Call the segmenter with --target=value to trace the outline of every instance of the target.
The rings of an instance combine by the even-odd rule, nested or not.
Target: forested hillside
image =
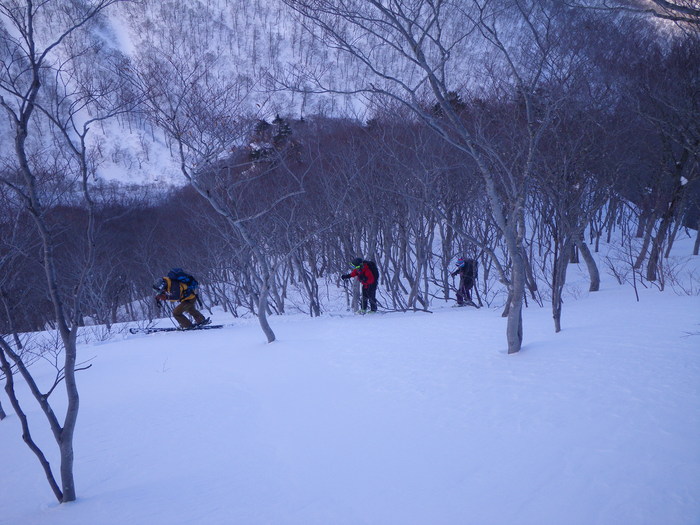
[[[478,260],[477,300],[506,316],[505,345],[511,354],[519,351],[528,332],[521,315],[525,307],[551,308],[554,332],[565,329],[564,292],[567,265],[581,257],[589,270],[591,291],[597,291],[602,271],[624,284],[686,294],[698,294],[697,276],[679,276],[678,262],[667,258],[677,236],[696,238],[692,256],[699,255],[700,37],[696,11],[685,5],[669,12],[577,6],[539,0],[499,0],[494,2],[358,1],[107,0],[30,2],[0,0],[0,104],[3,108],[0,177],[0,362],[6,380],[23,367],[22,332],[56,328],[64,358],[69,407],[65,426],[51,419],[65,462],[72,458],[70,429],[77,415],[76,332],[83,325],[147,320],[156,315],[151,284],[172,266],[185,267],[201,281],[204,308],[222,307],[235,316],[256,315],[268,341],[275,341],[273,316],[296,310],[320,317],[327,310],[327,288],[344,286],[338,278],[355,256],[375,260],[381,270],[379,303],[386,310],[423,310],[454,297],[453,264],[460,255]],[[601,239],[618,241],[618,249],[598,264],[591,255]],[[55,489],[59,502],[72,500],[71,479]],[[357,308],[358,286],[347,287],[348,308]]]
[[[414,81],[408,94],[394,87],[373,88],[353,54],[333,50],[303,28],[298,15],[282,2],[158,2],[114,3],[84,31],[73,31],[69,44],[63,41],[45,67],[62,73],[37,95],[48,104],[62,96],[54,114],[35,111],[29,136],[31,151],[62,153],[32,157],[38,170],[57,174],[41,187],[61,278],[57,285],[71,291],[77,279],[87,280],[78,322],[117,322],[151,313],[148,285],[169,265],[186,265],[203,278],[208,304],[224,304],[236,314],[256,311],[260,271],[252,251],[231,223],[186,183],[191,176],[252,232],[252,238],[273,268],[271,312],[285,312],[285,288],[299,286],[308,294],[308,305],[293,305],[316,316],[324,310],[315,282],[320,276],[334,279],[354,253],[376,258],[385,272],[384,301],[390,308],[428,308],[434,299],[449,297],[448,268],[458,254],[471,254],[482,262],[481,298],[490,304],[505,304],[510,256],[502,228],[492,216],[494,191],[503,218],[518,224],[528,297],[541,305],[559,294],[561,272],[577,244],[579,249],[632,220],[639,226],[623,235],[639,277],[664,286],[663,257],[680,227],[697,227],[697,34],[635,18],[534,4],[532,13],[511,12],[461,36],[451,24],[450,71],[441,72],[446,93],[442,101],[417,78],[416,64],[386,46],[375,46],[380,65],[393,55],[388,72]],[[47,294],[30,213],[18,203],[10,178],[4,188],[8,256],[3,288],[12,301],[14,327],[33,331],[53,324],[54,312]],[[322,91],[309,72],[322,70],[338,91],[365,88],[359,95],[304,94],[282,86],[302,70],[308,90]],[[65,153],[60,132],[84,140],[85,170]],[[8,120],[2,120],[6,129],[5,166],[17,165]],[[96,250],[90,273],[79,259],[90,241]],[[26,83],[25,72],[8,70],[5,87]],[[91,212],[77,190],[82,175],[89,184]],[[466,129],[474,150],[462,146],[456,122]],[[518,68],[510,72],[499,53],[500,44]],[[349,113],[339,100],[351,100],[363,113]],[[91,215],[95,223],[92,238],[83,234]],[[59,9],[60,2],[41,7],[37,15]],[[69,127],[82,125],[95,118],[81,135]],[[484,182],[483,168],[493,173],[493,185]],[[69,120],[67,125],[51,124],[50,118]],[[49,128],[34,138],[34,126]],[[439,53],[436,43],[426,52]]]

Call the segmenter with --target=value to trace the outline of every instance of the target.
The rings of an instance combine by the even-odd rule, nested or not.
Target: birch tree
[[[78,279],[70,291],[61,286],[56,263],[54,236],[46,213],[47,205],[45,199],[52,194],[51,184],[62,176],[55,171],[57,155],[47,161],[46,152],[51,148],[41,130],[42,125],[61,135],[45,118],[48,114],[56,116],[64,107],[51,107],[44,95],[53,78],[72,72],[71,63],[76,57],[66,44],[81,31],[87,29],[104,11],[119,0],[104,0],[69,3],[58,1],[7,0],[0,2],[0,54],[2,58],[0,74],[0,103],[11,126],[14,142],[14,159],[0,172],[0,183],[9,188],[30,214],[40,242],[46,289],[53,307],[55,323],[62,347],[63,360],[59,382],[64,386],[66,409],[61,419],[48,400],[57,383],[44,392],[15,346],[4,338],[0,338],[0,365],[5,375],[5,389],[22,424],[23,438],[40,461],[56,499],[62,503],[76,500],[76,490],[73,469],[74,456],[73,441],[79,409],[79,397],[76,379],[77,361],[77,337],[82,318],[81,304],[87,275],[93,262],[92,253],[88,250]],[[15,393],[13,365],[26,383],[46,418],[60,453],[59,479],[55,474],[44,453],[32,439],[27,418]],[[89,203],[88,166],[83,161],[83,151],[73,150],[64,165],[80,182],[82,195]],[[88,229],[88,241],[93,233]]]

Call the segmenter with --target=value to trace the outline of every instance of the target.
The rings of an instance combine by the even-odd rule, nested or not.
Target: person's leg
[[[367,288],[367,294],[370,306],[371,311],[376,312],[377,310],[376,292],[378,287],[378,285],[376,282],[372,284]]]
[[[191,299],[180,304],[187,304],[184,308],[184,312],[190,315],[194,320],[196,324],[200,324],[206,320],[205,316],[200,312],[196,308],[196,299]]]
[[[367,311],[368,302],[369,298],[368,293],[368,288],[363,286],[362,288],[361,303],[361,311],[363,312]]]
[[[460,280],[460,284],[458,289],[457,290],[456,294],[457,304],[458,305],[460,306],[464,304],[465,295],[464,288],[464,280]]]
[[[188,305],[188,301],[179,303],[172,311],[173,316],[179,324],[181,328],[187,329],[192,327],[192,323],[184,314],[187,309]]]
[[[470,278],[465,284],[465,295],[466,299],[470,302],[472,302],[472,297],[471,290],[473,286],[473,282]]]

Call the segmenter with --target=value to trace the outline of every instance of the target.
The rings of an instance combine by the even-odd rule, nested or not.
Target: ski
[[[189,329],[184,329],[177,327],[166,327],[136,328],[130,328],[129,331],[132,334],[136,334],[141,333],[148,334],[162,332],[186,332],[199,330],[218,329],[223,327],[225,325],[204,325],[202,326],[196,326]]]
[[[354,315],[359,315],[363,316],[380,314],[381,315],[393,313],[410,313],[415,312],[434,313],[427,309],[381,309],[383,310],[371,311],[361,311],[361,310],[354,312]]]
[[[481,308],[481,306],[477,304],[470,300],[465,300],[462,304],[458,304],[458,303],[452,305],[453,308],[460,308],[473,307],[477,309]]]
[[[406,309],[384,309],[377,312],[382,314],[391,313],[406,313],[421,312],[433,314],[433,311],[427,309],[421,308],[410,308]]]

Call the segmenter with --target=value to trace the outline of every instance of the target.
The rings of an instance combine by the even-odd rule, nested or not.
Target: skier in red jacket
[[[356,276],[362,284],[362,294],[361,313],[367,313],[368,302],[371,313],[377,311],[376,291],[378,284],[378,273],[376,265],[373,261],[367,261],[360,258],[356,258],[351,261],[352,271],[348,274],[341,275],[341,279],[346,280]]]

